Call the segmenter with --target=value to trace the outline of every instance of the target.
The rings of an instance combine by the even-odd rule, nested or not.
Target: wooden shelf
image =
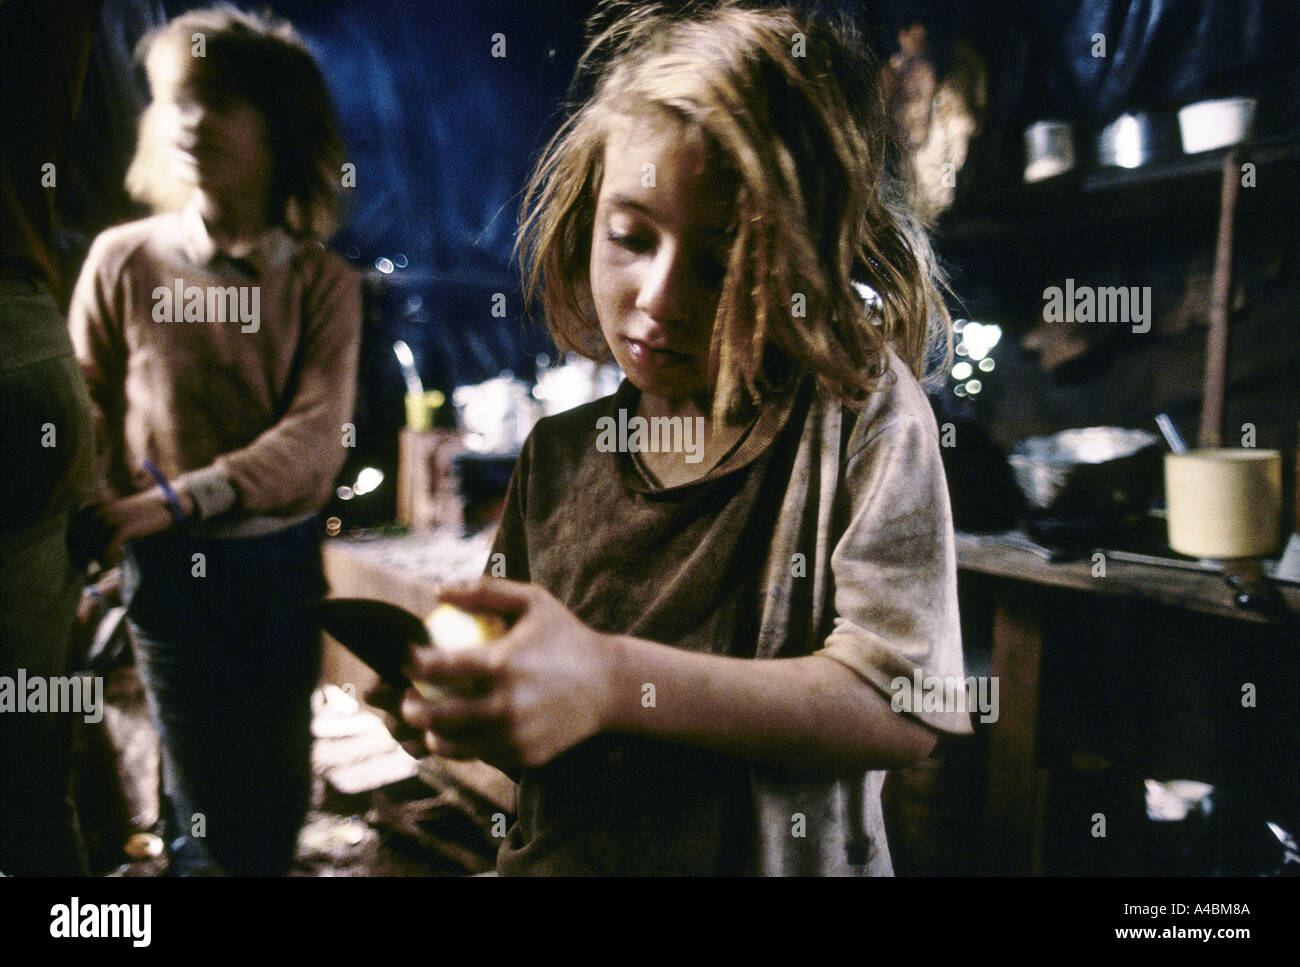
[[[957,537],[958,565],[962,570],[1041,585],[1115,597],[1124,597],[1245,622],[1277,624],[1277,619],[1263,613],[1235,606],[1232,593],[1221,574],[1134,563],[1107,558],[1104,577],[1094,577],[1091,558],[1074,561],[1049,561],[1022,546],[1010,535],[975,535],[959,533]],[[1300,588],[1275,582],[1274,586],[1293,613],[1300,614]]]
[[[956,205],[940,221],[934,231],[938,243],[984,239],[990,236],[1034,236],[1066,226],[1121,218],[1132,219],[1135,205],[1165,208],[1171,195],[1193,188],[1211,199],[1217,197],[1223,160],[1231,149],[1227,148],[1190,155],[1179,155],[1131,169],[1114,167],[1078,169],[1035,183],[1006,183],[959,194]],[[1262,167],[1300,159],[1300,134],[1287,137],[1254,141],[1239,145],[1243,159]]]

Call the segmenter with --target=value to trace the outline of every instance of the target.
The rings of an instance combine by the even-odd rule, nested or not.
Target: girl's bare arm
[[[409,668],[413,679],[433,682],[463,693],[429,702],[409,690],[401,707],[407,722],[426,731],[431,750],[448,756],[480,758],[504,768],[539,765],[601,731],[624,731],[716,751],[770,765],[829,772],[895,767],[926,756],[936,744],[936,733],[891,708],[888,698],[837,661],[819,656],[759,661],[695,653],[627,636],[601,634],[587,627],[541,587],[487,578],[467,588],[443,593],[443,599],[466,608],[519,614],[508,636],[478,651],[447,654],[416,648]]]

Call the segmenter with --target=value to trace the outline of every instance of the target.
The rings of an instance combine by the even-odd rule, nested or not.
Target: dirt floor
[[[336,690],[316,696],[313,805],[300,835],[293,877],[456,876],[486,870],[494,848],[484,828],[492,814],[490,804],[474,801],[473,795],[437,784],[436,770],[421,769],[394,744],[378,719]],[[167,875],[158,805],[158,745],[137,674],[129,664],[107,673],[105,718],[98,724],[78,724],[74,786],[93,874],[111,877],[154,877]],[[378,791],[361,787],[382,781]]]
[[[314,696],[313,804],[300,835],[293,877],[353,877],[464,876],[489,870],[512,806],[513,790],[506,779],[481,764],[469,765],[428,758],[417,762],[405,754],[374,715],[337,687],[326,685]],[[154,877],[167,875],[159,817],[157,738],[135,668],[128,663],[106,672],[104,720],[96,725],[78,724],[74,785],[93,874],[114,877]],[[963,772],[969,756],[937,757],[890,774],[885,799],[895,870],[901,875],[978,874],[979,864],[970,803],[935,793],[946,788],[977,788],[980,784]]]

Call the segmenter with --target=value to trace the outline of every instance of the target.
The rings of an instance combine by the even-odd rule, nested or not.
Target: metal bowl
[[[1159,437],[1143,430],[1112,427],[1091,427],[1067,430],[1053,435],[1023,439],[1007,457],[1018,484],[1034,516],[1110,521],[1130,512],[1144,512],[1148,500],[1160,491]]]
[[[1026,127],[1024,134],[1026,157],[1026,167],[1024,171],[1024,181],[1029,184],[1072,170],[1075,165],[1073,130],[1069,124],[1061,121],[1043,120]]]
[[[1141,112],[1121,115],[1102,130],[1097,140],[1097,164],[1102,167],[1136,168],[1158,159],[1176,156],[1179,152],[1179,135],[1176,123],[1171,115]]]
[[[1249,139],[1252,135],[1257,102],[1254,98],[1235,97],[1199,102],[1182,107],[1178,113],[1183,152],[1190,154],[1227,147]]]

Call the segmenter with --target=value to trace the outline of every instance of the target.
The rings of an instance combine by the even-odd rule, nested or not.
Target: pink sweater
[[[294,240],[278,228],[267,233],[237,259],[217,250],[195,210],[189,209],[121,225],[101,233],[90,250],[68,310],[71,335],[95,408],[103,480],[112,496],[124,496],[154,485],[141,464],[146,458],[193,495],[200,520],[196,530],[207,536],[243,536],[274,531],[303,519],[323,507],[347,454],[360,339],[361,305],[358,276],[318,242]]]

